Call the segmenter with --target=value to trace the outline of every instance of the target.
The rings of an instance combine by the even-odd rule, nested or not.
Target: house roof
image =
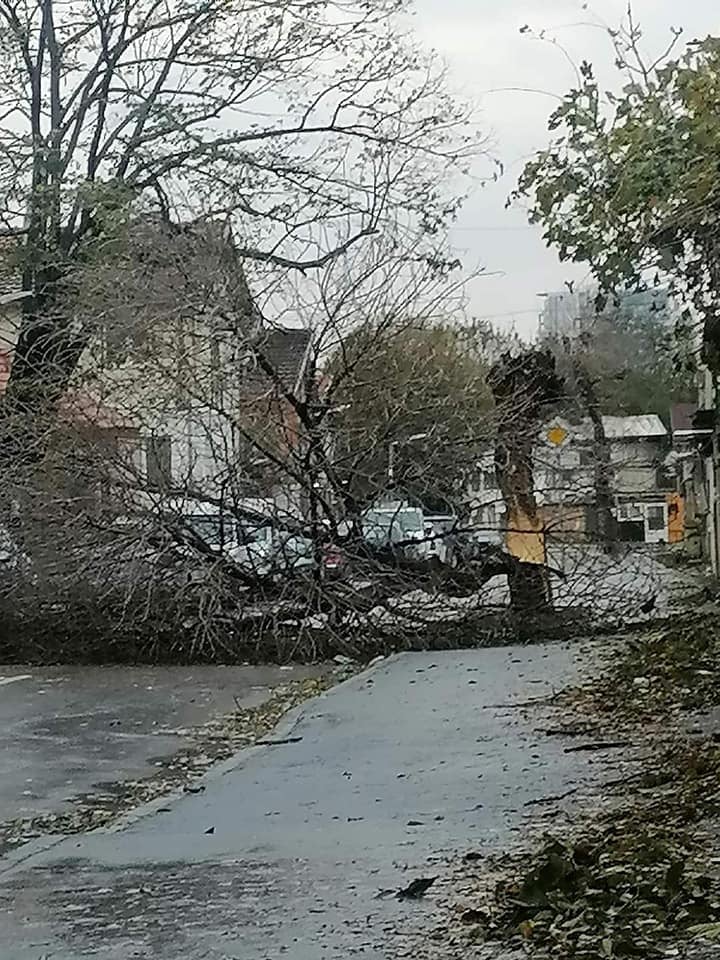
[[[303,328],[274,328],[266,331],[255,345],[255,349],[272,367],[283,389],[289,392],[295,390],[306,368],[311,340],[311,331]],[[269,386],[268,375],[258,368],[252,380],[264,383],[265,387]]]
[[[617,440],[626,439],[658,438],[667,436],[667,430],[659,415],[651,413],[633,416],[603,416],[603,425],[607,439],[613,439]]]

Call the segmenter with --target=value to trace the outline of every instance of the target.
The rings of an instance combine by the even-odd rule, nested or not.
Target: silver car
[[[300,572],[312,567],[314,563],[313,541],[268,520],[240,520],[217,514],[197,514],[183,516],[184,523],[216,553],[226,555],[244,572],[260,577]]]

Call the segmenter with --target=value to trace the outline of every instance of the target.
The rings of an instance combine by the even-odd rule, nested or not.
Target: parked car
[[[457,548],[458,535],[456,531],[460,523],[459,518],[454,515],[428,515],[424,517],[425,545],[425,553],[427,558],[436,557],[444,564],[455,566],[457,562]]]
[[[245,573],[259,577],[283,577],[293,574],[306,574],[316,566],[316,549],[312,539],[301,534],[290,525],[290,517],[285,521],[271,514],[272,504],[256,500],[237,503],[233,512],[221,512],[213,505],[194,500],[180,503],[168,514],[178,518],[187,529],[218,555],[224,555],[231,560]],[[332,544],[322,544],[321,561],[324,575],[331,577],[341,576],[346,560],[341,551]]]
[[[33,566],[31,559],[17,544],[10,531],[6,526],[0,524],[0,574],[5,573],[27,573]]]
[[[409,558],[424,559],[424,545],[425,533],[423,511],[416,507],[400,505],[384,507],[373,507],[365,511],[362,517],[363,536],[372,547],[381,548],[390,545],[402,545],[402,552]]]
[[[329,579],[339,579],[344,575],[347,569],[347,557],[343,550],[334,544],[328,544],[323,547],[323,567],[325,576]]]
[[[246,519],[240,520],[228,514],[210,513],[193,513],[182,516],[183,523],[218,555],[223,554],[233,561],[244,572],[261,577],[299,572],[312,568],[314,552],[312,541],[279,525],[270,518]]]

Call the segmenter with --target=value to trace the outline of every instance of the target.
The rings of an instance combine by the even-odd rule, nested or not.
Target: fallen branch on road
[[[591,742],[567,747],[564,750],[565,753],[588,752],[600,751],[612,749],[617,749],[633,745],[628,740],[607,740],[602,741]]]

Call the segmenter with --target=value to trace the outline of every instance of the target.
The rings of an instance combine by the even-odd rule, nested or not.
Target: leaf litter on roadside
[[[138,806],[177,790],[193,793],[202,791],[202,786],[192,783],[214,764],[228,758],[242,748],[255,745],[273,731],[283,716],[294,707],[326,690],[354,668],[347,667],[317,677],[291,681],[276,688],[265,702],[253,707],[238,707],[235,711],[196,728],[183,732],[189,744],[162,762],[156,773],[144,779],[121,781],[102,791],[72,798],[73,810],[16,819],[0,823],[0,852],[17,847],[34,838],[49,834],[75,834],[103,827]]]
[[[562,711],[574,714],[573,721],[591,718],[597,729],[635,729],[644,744],[646,754],[638,774],[620,783],[624,792],[608,807],[585,819],[576,831],[548,837],[529,855],[507,859],[503,877],[484,897],[465,903],[460,913],[468,942],[499,941],[536,955],[572,960],[676,956],[681,942],[696,941],[720,949],[720,731],[713,730],[712,708],[720,705],[720,622],[689,616],[630,639],[622,652],[615,649],[605,676],[562,697]],[[687,737],[687,720],[704,711],[707,722],[703,737]]]

